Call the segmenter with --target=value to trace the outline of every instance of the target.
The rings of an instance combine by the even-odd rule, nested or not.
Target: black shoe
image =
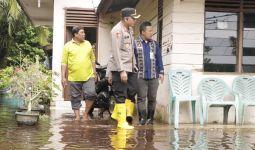
[[[147,115],[146,110],[142,110],[138,109],[139,115],[139,124],[141,125],[145,125],[146,123],[146,119]]]
[[[141,125],[145,125],[146,123],[146,119],[141,118],[139,122],[140,124]]]
[[[153,125],[154,115],[155,110],[153,109],[148,109],[147,118],[146,124],[149,125]]]
[[[153,119],[147,119],[146,124],[149,125],[153,125]]]

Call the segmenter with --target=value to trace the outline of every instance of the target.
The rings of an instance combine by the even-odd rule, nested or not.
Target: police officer
[[[129,108],[125,103],[128,95],[131,99],[129,104],[133,104],[131,107],[134,107],[134,102],[134,99],[136,92],[135,86],[137,77],[134,71],[135,65],[134,48],[133,33],[132,26],[134,26],[136,19],[141,16],[136,14],[136,10],[133,8],[123,8],[121,11],[122,20],[114,26],[111,32],[112,44],[112,56],[107,64],[111,64],[110,69],[111,71],[113,92],[116,102],[114,110],[112,117],[118,121],[118,128],[131,129],[134,127],[129,125],[126,120],[127,112],[129,112],[127,108]]]

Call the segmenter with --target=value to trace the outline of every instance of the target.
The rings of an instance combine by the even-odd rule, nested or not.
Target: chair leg
[[[244,118],[243,114],[244,112],[243,108],[243,104],[241,103],[239,103],[238,109],[239,123],[241,126],[243,123],[243,116]]]
[[[192,114],[193,124],[197,123],[196,122],[196,101],[191,101],[192,107]]]
[[[223,124],[227,124],[228,122],[228,113],[231,106],[225,106],[223,107],[224,109],[224,113],[223,120]]]
[[[175,101],[175,106],[174,119],[174,128],[178,128],[179,126],[179,101]]]
[[[204,123],[204,118],[203,114],[204,112],[203,107],[203,103],[201,102],[197,102],[199,103],[199,107],[200,121],[200,125],[202,125],[203,127]]]
[[[238,110],[239,112],[239,107],[237,106],[235,106],[235,121],[236,125],[239,125],[240,123],[239,117],[239,113]]]
[[[243,104],[242,107],[242,118],[241,123],[243,126],[244,122],[245,110],[246,105]]]
[[[169,103],[171,103],[170,106],[170,110],[169,123],[171,125],[173,121],[174,115],[175,106],[174,108],[175,104],[175,101],[173,100]]]
[[[205,110],[204,108],[205,112],[204,111],[205,116],[204,114],[204,119],[207,125],[208,121],[208,115],[209,107],[211,107],[206,105],[204,106]]]

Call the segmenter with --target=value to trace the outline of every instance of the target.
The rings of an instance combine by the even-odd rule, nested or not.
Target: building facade
[[[255,70],[255,21],[251,18],[255,17],[254,1],[248,0],[216,1],[218,0],[139,0],[135,6],[138,12],[141,16],[138,21],[138,25],[135,28],[135,35],[138,35],[138,30],[139,22],[147,20],[152,22],[154,31],[154,39],[161,44],[164,66],[166,73],[166,79],[164,83],[159,86],[157,101],[157,105],[156,118],[164,122],[169,122],[169,88],[167,76],[170,69],[187,69],[192,71],[192,91],[194,95],[198,95],[197,91],[197,87],[201,79],[208,77],[218,77],[224,80],[231,90],[233,78],[242,75],[254,75]],[[111,28],[107,22],[115,23],[119,18],[119,12],[107,12],[106,8],[101,8],[100,5],[104,4],[102,0],[99,6],[99,27],[102,32],[109,33]],[[180,122],[185,123],[191,123],[192,119],[190,103],[181,103],[180,114]],[[222,123],[223,117],[223,109],[219,108],[210,108],[209,114],[210,122],[218,122]],[[247,111],[246,122],[254,122],[255,113],[251,106]],[[234,122],[235,118],[235,108],[231,108],[229,115],[229,122]],[[106,44],[101,49],[99,43],[99,60],[106,62],[104,59],[100,59],[100,53],[105,54]],[[226,99],[234,99],[233,95],[230,94]],[[104,40],[105,36],[101,36],[99,40]],[[110,50],[109,44],[107,49]],[[109,5],[109,8],[114,7]]]
[[[251,0],[152,0],[103,0],[99,1],[93,5],[90,0],[54,0],[54,8],[53,27],[54,31],[53,42],[53,71],[60,75],[61,66],[60,61],[62,49],[67,38],[68,30],[65,24],[65,12],[66,8],[93,9],[97,6],[97,28],[96,33],[97,55],[97,59],[100,64],[106,65],[111,53],[111,42],[110,33],[111,29],[120,19],[120,10],[124,7],[135,7],[141,16],[138,21],[138,24],[134,27],[136,37],[138,34],[139,22],[147,20],[152,22],[154,31],[154,39],[158,41],[162,49],[163,61],[166,74],[164,83],[159,86],[157,101],[156,119],[167,123],[169,120],[169,88],[167,76],[170,69],[188,69],[192,71],[192,91],[194,95],[198,95],[197,91],[197,87],[201,79],[208,77],[218,77],[224,80],[231,89],[233,79],[238,76],[243,75],[254,75],[255,69],[255,2]],[[181,103],[180,114],[180,123],[192,123],[192,116],[190,104],[186,103]],[[209,122],[217,122],[222,123],[223,117],[223,110],[219,108],[211,108],[209,112]],[[64,101],[62,91],[59,91],[57,97],[55,97],[55,103],[56,107],[70,107],[70,101]],[[252,107],[248,107],[245,122],[251,123],[255,123],[255,112]],[[234,122],[235,118],[234,108],[230,108],[229,122]],[[55,76],[56,83],[61,85],[60,76]],[[225,99],[234,99],[231,94]]]

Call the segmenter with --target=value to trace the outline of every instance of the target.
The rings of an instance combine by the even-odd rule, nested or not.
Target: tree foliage
[[[38,55],[40,60],[43,60],[45,55],[44,51],[41,47],[40,43],[39,42],[39,38],[35,30],[36,29],[31,26],[27,26],[26,28],[22,30],[17,32],[15,37],[14,38],[15,43],[11,48],[10,46],[6,59],[7,57],[7,62],[5,63],[9,66],[18,66],[20,65],[22,60],[25,58],[32,62],[35,62],[35,56]]]
[[[52,71],[45,69],[43,66],[39,65],[39,62],[37,57],[37,61],[36,63],[30,62],[27,60],[23,60],[21,67],[13,76],[11,82],[10,87],[12,95],[13,94],[20,99],[23,100],[24,104],[28,109],[28,111],[31,111],[31,108],[34,107],[38,106],[38,104],[44,104],[49,105],[52,100],[52,99],[55,94],[52,88],[54,88],[58,89],[58,86],[53,82],[52,81]]]
[[[4,67],[13,65],[15,66],[20,65],[20,61],[26,58],[33,62],[35,61],[35,55],[39,56],[41,61],[43,60],[45,55],[43,49],[40,47],[47,45],[49,40],[48,38],[51,33],[50,32],[47,27],[40,26],[38,27],[33,27],[31,23],[28,20],[26,16],[17,2],[17,0],[0,0],[0,29],[1,27],[0,34],[0,68],[4,68]]]

